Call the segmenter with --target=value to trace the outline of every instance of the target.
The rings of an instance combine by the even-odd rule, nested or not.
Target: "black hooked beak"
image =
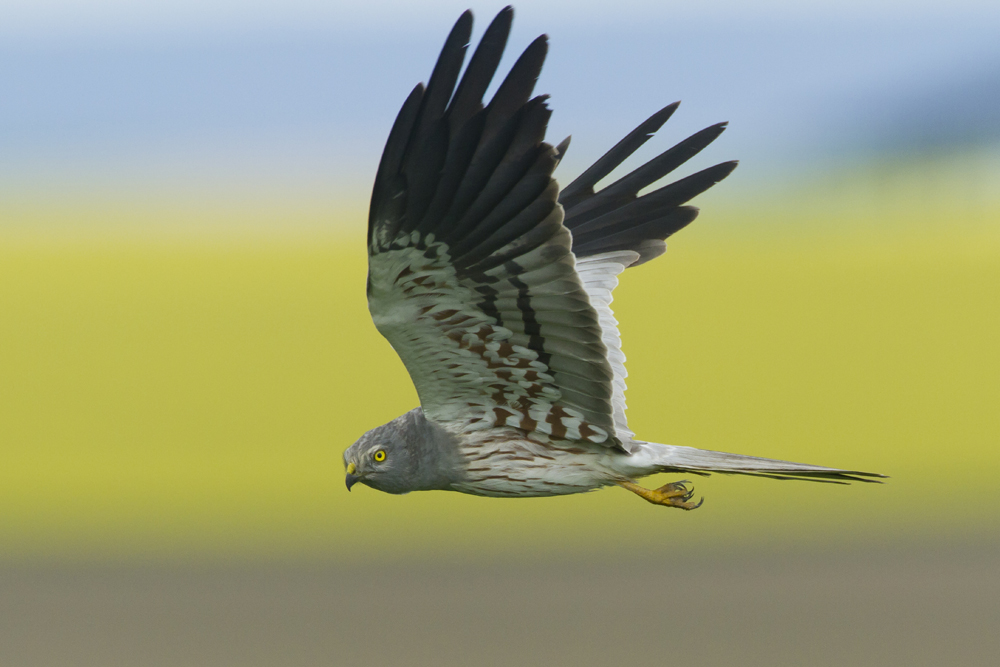
[[[360,478],[359,476],[354,474],[356,468],[354,464],[350,463],[347,467],[346,482],[346,486],[348,491],[350,492],[352,487]]]

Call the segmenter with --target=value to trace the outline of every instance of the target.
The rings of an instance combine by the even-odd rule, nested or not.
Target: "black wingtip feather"
[[[560,192],[560,203],[567,207],[571,206],[582,198],[594,194],[594,186],[609,174],[655,134],[672,115],[680,105],[679,101],[664,107],[634,129],[596,162]]]
[[[471,10],[466,10],[455,23],[443,46],[428,83],[416,131],[418,135],[444,115],[445,109],[452,97],[471,37],[473,18]]]
[[[648,194],[642,198],[656,198],[662,205],[681,206],[726,178],[734,171],[738,164],[735,160],[718,164],[695,173]]]
[[[418,83],[411,91],[396,117],[385,146],[376,175],[372,196],[369,215],[368,242],[371,242],[373,224],[388,196],[389,186],[401,171],[405,155],[420,108],[425,89],[422,83]]]
[[[530,99],[546,57],[548,48],[547,35],[543,34],[534,40],[524,51],[515,63],[495,94],[488,106],[487,124],[483,136],[483,142],[489,141],[502,125]]]
[[[638,197],[639,192],[683,164],[714,141],[729,125],[725,122],[715,124],[692,135],[613,183],[595,193],[594,185],[609,174],[652,136],[671,117],[680,102],[665,106],[641,124],[563,190],[559,199],[565,210],[564,224],[573,232],[573,251],[579,258],[628,248],[640,253],[640,264],[662,253],[664,248],[662,241],[694,220],[698,210],[684,204],[728,176],[738,166],[735,161],[718,164]]]
[[[597,196],[613,196],[623,194],[634,195],[644,188],[670,173],[696,155],[722,134],[729,123],[724,122],[713,125],[698,132],[665,151],[652,160],[600,191]]]
[[[579,191],[582,196],[575,197],[570,201],[561,200],[566,211],[566,225],[572,229],[593,219],[607,214],[626,205],[637,197],[638,192],[673,171],[706,147],[724,131],[727,123],[719,123],[694,134],[623,177],[594,194]]]
[[[496,218],[500,211],[494,210],[520,180],[524,178],[537,157],[551,112],[546,105],[547,96],[540,95],[523,105],[490,142],[477,149],[471,165],[456,195],[454,204],[448,217],[461,215],[453,224],[446,220],[441,226],[440,238],[452,245],[465,238],[480,224]],[[525,206],[535,197],[531,196],[523,201],[516,197],[505,206]],[[544,176],[546,182],[550,179],[554,161]]]
[[[571,142],[572,136],[568,136],[555,147],[555,150],[557,163],[562,160],[566,153]]]
[[[573,251],[579,258],[616,250],[637,248],[644,240],[664,240],[695,220],[700,212],[696,207],[687,206],[662,208],[655,209],[644,214],[637,211],[634,215],[629,215],[606,228],[585,232],[575,232]]]
[[[405,169],[408,193],[406,209],[406,219],[412,223],[421,220],[430,205],[441,178],[448,149],[448,129],[446,120],[439,118],[424,133]]]
[[[483,108],[482,99],[495,74],[508,40],[513,18],[513,9],[509,6],[499,12],[484,33],[456,90],[448,111],[449,117],[452,124],[452,136],[456,134],[473,115]]]

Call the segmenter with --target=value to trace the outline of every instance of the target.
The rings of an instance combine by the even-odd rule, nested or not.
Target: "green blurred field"
[[[361,236],[316,232],[293,234],[33,234],[20,230],[0,238],[0,559],[13,560],[248,558],[386,558],[473,554],[651,552],[677,544],[835,543],[994,536],[1000,511],[1000,344],[1000,208],[973,225],[957,221],[939,224],[938,210],[877,208],[851,219],[817,206],[800,220],[786,210],[776,218],[766,210],[715,212],[675,237],[664,259],[625,273],[615,301],[629,359],[630,424],[645,439],[887,473],[889,484],[840,486],[715,476],[694,481],[707,502],[695,513],[656,508],[618,489],[555,499],[494,500],[438,492],[392,497],[363,488],[345,492],[340,452],[362,433],[417,404],[403,367],[369,321],[364,300],[364,260]],[[336,223],[361,231],[362,217]]]

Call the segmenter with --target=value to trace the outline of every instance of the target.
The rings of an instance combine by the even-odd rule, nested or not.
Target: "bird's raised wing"
[[[738,164],[734,161],[720,163],[638,197],[639,192],[673,171],[715,140],[725,129],[727,123],[719,123],[696,133],[620,179],[596,192],[594,187],[640,147],[670,118],[680,103],[674,103],[657,112],[631,132],[561,192],[559,200],[565,211],[564,225],[571,230],[578,273],[592,305],[598,313],[602,336],[614,375],[612,403],[616,434],[621,441],[629,442],[633,435],[627,424],[625,394],[627,373],[616,320],[611,309],[612,293],[618,282],[617,276],[626,268],[639,265],[660,255],[666,250],[665,239],[697,218],[698,209],[685,204],[729,175]]]
[[[419,84],[404,104],[390,134],[376,178],[369,219],[369,307],[378,330],[390,341],[409,371],[427,417],[471,429],[512,426],[541,438],[584,440],[627,449],[632,436],[625,419],[625,368],[616,321],[609,306],[619,272],[663,253],[665,238],[694,220],[698,210],[683,204],[732,172],[736,162],[722,163],[639,197],[638,191],[656,182],[709,144],[724,130],[724,122],[698,133],[597,193],[593,187],[639,147],[669,118],[678,104],[668,106],[643,123],[559,194],[552,174],[567,144],[554,148],[543,141],[549,115],[544,96],[529,99],[546,53],[546,38],[541,36],[526,49],[485,109],[481,100],[501,58],[513,15],[508,7],[491,23],[456,89],[471,30],[471,13],[465,12],[450,33],[426,90]]]
[[[612,403],[614,374],[609,363],[598,317],[576,272],[570,231],[563,225],[557,185],[551,176],[561,152],[543,141],[549,115],[544,96],[530,98],[548,48],[545,36],[538,38],[524,51],[485,109],[481,100],[501,58],[513,15],[508,7],[490,25],[456,88],[471,30],[472,13],[464,13],[449,35],[426,89],[418,84],[404,104],[391,131],[375,180],[369,220],[368,304],[377,328],[391,343],[407,367],[427,417],[473,430],[511,425],[539,438],[579,440],[622,447],[615,433]]]

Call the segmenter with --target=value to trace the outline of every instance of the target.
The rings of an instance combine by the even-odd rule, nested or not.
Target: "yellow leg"
[[[691,501],[694,492],[686,487],[687,481],[683,481],[671,483],[654,490],[647,489],[632,482],[624,481],[616,484],[638,495],[653,504],[680,508],[686,510],[692,510],[702,506],[703,498],[696,503]]]

